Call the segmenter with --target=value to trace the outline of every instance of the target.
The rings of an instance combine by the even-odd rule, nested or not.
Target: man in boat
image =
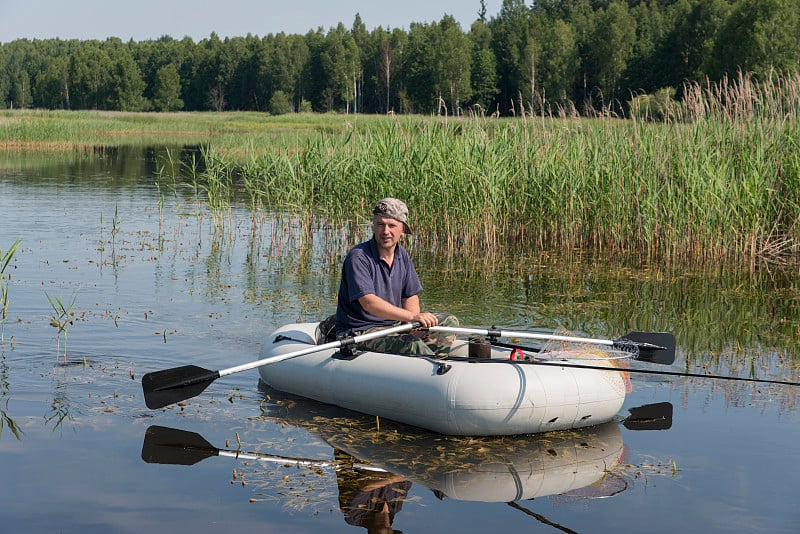
[[[421,311],[419,296],[422,286],[409,254],[399,242],[403,235],[412,233],[408,223],[408,209],[404,202],[395,198],[384,198],[375,205],[372,216],[373,238],[350,249],[344,261],[338,299],[335,326],[337,336],[357,335],[403,323],[418,322],[424,327],[439,326],[458,326],[458,321],[454,316]],[[365,342],[358,346],[365,350],[402,354],[447,355],[456,336],[419,329],[407,333],[383,337]]]

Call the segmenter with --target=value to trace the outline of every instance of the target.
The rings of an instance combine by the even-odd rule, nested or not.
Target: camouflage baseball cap
[[[395,198],[384,198],[377,203],[373,211],[374,215],[391,218],[403,223],[404,229],[404,233],[409,234],[413,234],[407,222],[408,214],[408,208],[404,202]]]

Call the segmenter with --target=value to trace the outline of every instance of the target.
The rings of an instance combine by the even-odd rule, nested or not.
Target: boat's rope
[[[281,334],[278,334],[273,341],[273,343],[278,343],[284,341],[291,341],[304,344],[311,345],[316,345],[317,343],[307,340],[302,340]]]

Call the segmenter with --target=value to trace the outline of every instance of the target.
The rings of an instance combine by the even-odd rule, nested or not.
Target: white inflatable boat
[[[626,396],[627,378],[623,372],[603,369],[614,367],[614,361],[600,357],[589,362],[595,369],[568,367],[588,362],[579,353],[541,361],[542,353],[515,352],[513,356],[536,362],[510,360],[512,349],[491,346],[491,358],[460,357],[443,359],[369,352],[345,356],[336,348],[315,351],[313,347],[322,343],[316,322],[282,326],[266,339],[261,350],[261,359],[267,362],[258,368],[264,383],[275,389],[337,406],[419,427],[446,435],[479,436],[526,434],[591,426],[611,421],[620,409]],[[280,358],[299,351],[310,351],[298,357]],[[583,352],[599,351],[588,346]]]

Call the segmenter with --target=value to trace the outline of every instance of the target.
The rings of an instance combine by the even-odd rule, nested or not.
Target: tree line
[[[759,78],[800,70],[800,0],[537,0],[529,5],[522,0],[504,0],[498,14],[488,17],[484,0],[480,0],[475,20],[467,31],[449,14],[436,23],[411,23],[408,30],[376,28],[369,32],[358,14],[349,29],[342,23],[326,31],[319,27],[303,35],[283,33],[220,39],[215,33],[200,41],[167,37],[139,42],[111,38],[104,40],[20,39],[0,44],[0,102],[7,108],[83,109],[133,111],[254,110],[278,114],[294,111],[373,113],[462,113],[468,110],[505,115],[521,113],[591,113],[601,110],[616,110],[638,95],[668,90],[679,95],[684,82],[718,81],[742,71]]]

